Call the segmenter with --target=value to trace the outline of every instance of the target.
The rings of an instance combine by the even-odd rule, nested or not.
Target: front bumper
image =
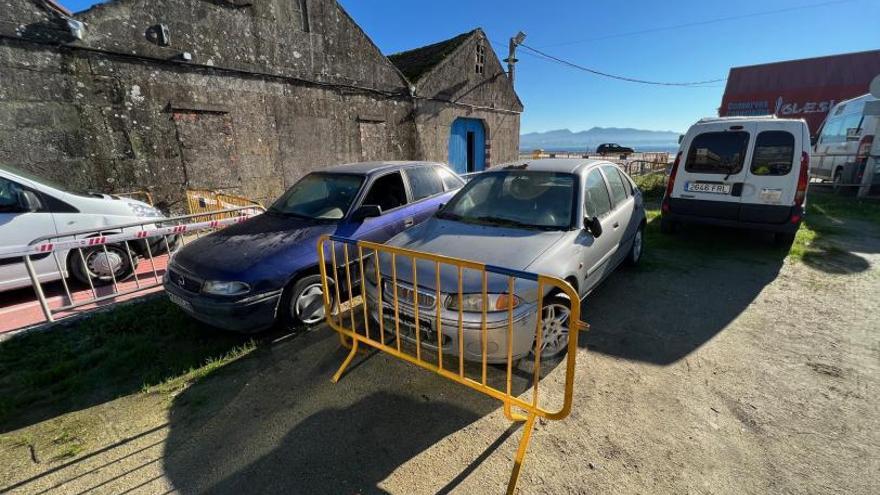
[[[273,291],[250,296],[245,298],[227,301],[209,297],[187,291],[168,281],[166,276],[163,287],[172,296],[172,301],[176,303],[188,314],[194,318],[209,325],[222,329],[239,332],[255,332],[269,328],[274,324],[282,290]],[[175,299],[182,299],[186,304],[181,305]]]
[[[482,362],[483,335],[482,328],[482,313],[474,312],[463,312],[461,326],[459,326],[458,312],[442,309],[438,325],[437,307],[419,307],[419,322],[420,344],[423,350],[436,351],[441,345],[445,356],[460,356],[462,348],[464,360]],[[536,333],[537,317],[536,303],[523,303],[514,309],[512,331],[512,359],[517,360],[531,353]],[[486,323],[486,359],[488,363],[506,363],[508,358],[508,337],[510,330],[508,311],[487,312]],[[382,304],[383,327],[386,335],[395,336],[399,325],[401,339],[416,345],[415,330],[415,311],[412,305],[398,299],[398,310],[399,318],[395,318],[394,306],[387,301]],[[373,284],[367,283],[366,301],[370,314],[376,322],[380,320],[377,289]],[[442,300],[435,303],[442,304]]]

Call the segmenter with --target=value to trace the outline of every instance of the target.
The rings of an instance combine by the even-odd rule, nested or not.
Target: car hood
[[[518,270],[525,270],[544,252],[563,237],[565,233],[561,231],[549,231],[482,225],[433,218],[418,226],[410,229],[389,240],[388,244],[405,248],[453,257]]]
[[[414,250],[452,257],[515,270],[528,271],[530,266],[544,253],[565,236],[565,231],[549,231],[471,224],[434,218],[427,221],[392,238],[387,244]],[[417,270],[418,284],[422,288],[435,289],[436,268],[433,262],[419,262]],[[457,270],[453,265],[443,264],[440,271],[441,291],[448,293],[457,292],[458,280]],[[482,284],[480,271],[465,269],[462,273],[462,287],[467,292],[480,292]],[[398,256],[396,260],[397,280],[412,284],[412,260],[405,256]],[[502,292],[506,290],[508,281],[506,276],[489,274],[486,286],[490,292]],[[390,256],[380,256],[382,274],[387,277],[392,272]]]
[[[244,222],[227,227],[190,243],[174,256],[174,264],[200,278],[224,280],[239,280],[249,283],[269,279],[283,280],[302,265],[317,257],[316,245],[319,235],[334,232],[336,225],[295,217],[261,214]]]

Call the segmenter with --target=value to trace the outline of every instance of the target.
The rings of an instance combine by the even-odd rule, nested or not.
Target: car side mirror
[[[590,232],[596,238],[600,237],[602,233],[602,228],[601,223],[598,217],[592,216],[594,217],[584,217],[584,228]]]
[[[38,196],[33,191],[21,190],[18,195],[18,202],[22,211],[27,212],[35,212],[42,209],[42,204]]]
[[[818,136],[811,136],[810,140],[810,144],[811,146],[815,146],[818,142]]]
[[[380,206],[376,205],[362,205],[354,212],[352,216],[353,220],[362,220],[368,218],[382,216],[382,210]]]
[[[685,136],[682,134],[678,136],[678,144],[680,145],[683,140]]]

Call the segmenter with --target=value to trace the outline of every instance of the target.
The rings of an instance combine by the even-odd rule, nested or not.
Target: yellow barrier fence
[[[509,495],[515,490],[536,418],[559,421],[568,415],[572,406],[575,368],[579,331],[589,328],[581,319],[578,293],[566,282],[557,278],[397,247],[334,236],[323,236],[318,242],[327,323],[339,334],[341,343],[351,350],[333,378],[336,383],[356,356],[361,345],[405,361],[502,402],[504,414],[509,420],[526,422],[506,491]],[[558,393],[541,393],[542,360],[549,360],[553,344],[565,361],[564,387],[560,406]],[[521,381],[520,360],[533,362],[526,387],[518,393],[513,386],[515,374]],[[505,375],[490,377],[490,363],[492,372]],[[552,363],[561,364],[555,355]],[[559,407],[550,409],[550,401]],[[567,335],[567,344],[560,339]],[[360,296],[360,308],[355,304]]]
[[[262,203],[240,196],[227,194],[211,190],[201,189],[187,189],[186,196],[189,214],[193,215],[204,213],[211,213],[224,210],[251,206],[255,207],[255,212],[264,210]]]

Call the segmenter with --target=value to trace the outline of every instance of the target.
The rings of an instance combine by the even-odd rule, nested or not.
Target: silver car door
[[[616,245],[614,241],[613,229],[614,219],[612,215],[612,204],[606,183],[600,171],[597,167],[587,175],[584,191],[585,202],[584,200],[585,218],[597,217],[602,227],[602,233],[598,236],[587,236],[582,253],[582,262],[586,270],[585,278],[583,282],[584,289],[583,294],[591,291],[602,279],[606,269],[616,252]]]
[[[610,217],[611,230],[607,233],[616,251],[610,269],[614,268],[620,259],[627,254],[628,242],[630,238],[629,231],[630,221],[633,217],[634,203],[632,196],[627,194],[623,179],[614,165],[602,165],[602,170],[604,174],[613,205]]]

